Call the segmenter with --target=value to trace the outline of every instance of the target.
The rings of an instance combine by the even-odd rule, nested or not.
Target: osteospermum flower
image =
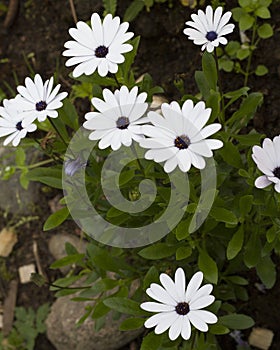
[[[147,118],[141,118],[144,114],[148,106],[145,102],[147,95],[145,92],[138,94],[138,87],[134,87],[129,91],[126,86],[122,86],[121,88],[113,93],[109,89],[104,89],[103,92],[104,101],[98,98],[92,98],[92,105],[100,112],[90,112],[85,115],[87,121],[82,125],[89,130],[94,130],[89,136],[89,140],[100,140],[99,145],[100,150],[111,146],[113,150],[119,149],[122,145],[127,146],[131,146],[133,140],[138,142],[144,137],[140,124],[145,122]]]
[[[256,164],[258,168],[265,175],[259,176],[255,181],[255,186],[258,188],[264,188],[268,186],[274,182],[274,187],[277,192],[280,193],[280,155],[279,157],[280,151],[280,136],[273,137],[273,141],[268,138],[264,139],[262,147],[258,146],[253,146],[253,152],[252,157]]]
[[[22,138],[25,138],[28,132],[32,132],[36,130],[37,126],[31,123],[23,123],[24,119],[22,111],[18,111],[16,104],[14,100],[9,100],[5,99],[3,102],[3,106],[0,107],[0,137],[8,136],[4,141],[2,145],[7,146],[11,141],[13,146],[18,146]]]
[[[191,17],[193,21],[187,21],[186,24],[192,28],[186,28],[183,32],[187,35],[190,40],[193,40],[194,44],[198,45],[202,45],[202,50],[206,49],[209,52],[213,52],[214,48],[219,46],[219,44],[227,45],[227,40],[224,36],[232,32],[234,28],[234,24],[227,24],[231,16],[231,12],[227,12],[222,16],[222,7],[218,7],[214,12],[211,6],[207,6],[205,14],[202,10],[198,10],[198,14],[192,14]]]
[[[150,328],[155,327],[155,333],[160,334],[169,329],[169,338],[174,341],[180,334],[186,341],[191,337],[191,324],[200,331],[204,332],[208,331],[208,324],[213,324],[217,322],[217,317],[213,313],[201,309],[208,306],[214,302],[215,298],[211,293],[213,288],[211,284],[207,284],[200,288],[203,278],[203,272],[198,272],[194,274],[186,288],[185,274],[182,268],[177,268],[175,275],[175,283],[167,274],[161,273],[160,280],[162,286],[153,282],[145,293],[158,302],[145,302],[140,305],[141,308],[150,312],[155,312],[157,313],[145,321],[145,327]]]
[[[213,156],[212,149],[218,149],[224,144],[219,140],[212,139],[206,140],[207,137],[218,131],[222,127],[218,122],[204,127],[210,116],[211,112],[211,108],[205,108],[205,103],[201,101],[194,106],[192,100],[186,100],[181,109],[177,102],[173,101],[171,104],[163,103],[161,107],[163,117],[155,112],[148,112],[148,119],[154,125],[146,125],[142,126],[142,132],[150,138],[141,139],[139,143],[141,147],[151,149],[145,153],[145,158],[153,160],[156,162],[165,162],[164,169],[168,174],[178,166],[183,173],[188,171],[192,165],[199,169],[203,169],[206,163],[203,157],[209,157]]]
[[[15,99],[17,101],[18,107],[20,110],[24,111],[25,120],[33,121],[37,118],[39,122],[45,121],[46,117],[54,118],[58,117],[57,109],[61,107],[63,104],[61,101],[69,94],[65,92],[58,93],[61,85],[59,83],[53,90],[53,77],[49,80],[47,80],[44,84],[41,77],[39,74],[36,74],[34,80],[28,77],[25,80],[25,86],[18,86],[17,89],[19,93]]]
[[[120,24],[120,17],[115,17],[113,18],[111,14],[106,15],[102,24],[100,17],[97,13],[94,13],[91,18],[91,27],[80,20],[77,24],[77,28],[72,28],[68,31],[75,41],[67,41],[64,46],[68,49],[63,52],[63,56],[74,56],[66,61],[66,66],[70,66],[78,64],[73,73],[73,77],[78,77],[84,74],[89,75],[95,72],[96,68],[98,70],[98,74],[103,77],[107,75],[109,72],[116,73],[118,69],[118,64],[123,63],[125,59],[122,54],[132,50],[134,46],[124,43],[133,37],[134,33],[126,31],[130,25],[126,22]]]

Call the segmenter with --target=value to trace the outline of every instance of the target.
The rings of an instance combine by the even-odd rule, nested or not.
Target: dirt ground
[[[67,77],[70,72],[64,65],[65,59],[61,56],[64,42],[69,40],[68,28],[74,25],[68,1],[64,0],[21,0],[19,12],[11,20],[8,27],[4,27],[5,13],[0,18],[0,88],[10,97],[17,84],[22,83],[25,77],[29,75],[28,63],[37,72],[47,79],[56,71],[64,90],[69,90],[71,80]],[[186,93],[197,93],[194,80],[194,71],[200,68],[201,54],[200,50],[182,34],[184,23],[190,16],[191,10],[174,1],[174,5],[171,9],[165,4],[156,6],[148,13],[144,11],[131,23],[130,29],[136,34],[142,36],[135,67],[139,76],[148,71],[156,83],[164,87],[167,99],[175,99],[180,96],[173,84],[174,79],[179,76],[184,79]],[[274,26],[275,35],[270,39],[263,41],[256,53],[254,64],[263,63],[269,68],[269,74],[261,78],[252,77],[249,81],[253,91],[261,91],[265,97],[264,103],[258,112],[250,126],[270,137],[280,134],[279,102],[280,96],[279,82],[280,66],[280,11],[276,11],[279,3],[273,9],[271,22]],[[48,268],[52,260],[47,247],[48,238],[57,231],[42,232],[41,226],[51,212],[47,202],[57,194],[53,191],[47,192],[42,191],[40,205],[37,203],[35,212],[30,214],[39,216],[39,220],[22,226],[19,240],[12,255],[6,261],[9,270],[14,275],[20,265],[34,262],[34,256],[31,247],[33,240],[36,240],[43,267],[50,280],[54,280],[58,275]],[[275,332],[279,331],[280,313],[276,312],[280,305],[279,298],[280,278],[272,289],[263,293],[254,288],[256,277],[253,270],[249,277],[252,286],[249,291],[249,303],[239,305],[241,311],[254,317],[257,326],[268,328]],[[19,286],[17,306],[31,306],[36,309],[40,304],[53,301],[53,295],[45,288],[39,289],[30,284]],[[88,20],[92,12],[102,12],[101,2],[94,0],[75,0],[77,13],[79,20]],[[54,350],[52,346],[44,336],[39,336],[36,345],[36,350]],[[234,75],[224,73],[223,80],[225,84],[233,89],[240,87]],[[229,350],[235,349],[235,342],[228,336],[220,337],[222,349]],[[10,213],[7,217],[0,213],[0,227],[5,226],[12,216],[16,217],[17,213]],[[116,14],[121,16],[130,0],[121,0]],[[271,350],[280,350],[280,337],[279,332],[275,336]],[[237,1],[228,1],[232,7]],[[8,285],[4,283],[4,292]],[[4,297],[0,291],[0,300]],[[129,345],[122,350],[129,349]],[[9,1],[0,1],[5,4]]]

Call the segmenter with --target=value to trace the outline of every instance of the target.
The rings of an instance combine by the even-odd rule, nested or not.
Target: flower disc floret
[[[163,273],[160,276],[161,285],[152,282],[146,293],[157,302],[144,302],[139,306],[146,311],[157,313],[145,321],[145,327],[150,328],[155,327],[155,334],[161,334],[169,329],[169,338],[173,340],[177,339],[180,335],[187,341],[191,336],[191,324],[200,331],[204,332],[208,332],[208,324],[213,324],[217,322],[217,317],[212,313],[202,309],[213,303],[215,299],[211,293],[213,288],[210,283],[200,287],[203,279],[203,273],[199,271],[193,275],[186,289],[186,281],[185,274],[182,268],[178,268],[175,273],[175,282],[167,274]]]
[[[170,173],[178,166],[182,172],[186,172],[190,170],[191,165],[199,169],[203,169],[206,165],[204,157],[213,157],[212,150],[220,148],[224,144],[219,140],[205,138],[217,132],[222,126],[217,123],[205,126],[210,116],[211,112],[211,108],[205,108],[205,103],[201,101],[194,105],[192,100],[186,100],[181,109],[177,102],[173,101],[171,104],[163,103],[161,107],[162,112],[162,116],[158,113],[152,111],[148,113],[148,119],[152,125],[142,125],[142,131],[148,137],[139,141],[140,146],[149,149],[145,154],[145,158],[159,162],[165,162],[164,167],[165,172]]]
[[[17,89],[19,94],[16,96],[15,100],[17,104],[17,108],[23,112],[24,120],[23,124],[27,121],[33,122],[36,118],[39,122],[45,121],[47,117],[54,118],[58,117],[58,113],[57,111],[63,104],[61,101],[69,94],[65,92],[58,93],[61,85],[59,84],[53,88],[54,81],[52,77],[44,83],[40,75],[36,74],[33,81],[31,78],[27,77],[25,80],[25,86],[18,86]]]
[[[253,152],[252,157],[258,168],[264,175],[258,177],[255,181],[255,186],[260,189],[265,188],[270,185],[274,183],[274,189],[280,194],[280,155],[279,157],[280,151],[280,136],[273,137],[273,141],[268,138],[264,139],[262,147],[255,145],[253,148]]]
[[[214,12],[211,6],[207,6],[205,14],[202,10],[198,10],[198,14],[192,14],[191,17],[193,21],[187,21],[186,25],[192,28],[189,28],[184,29],[184,34],[197,45],[202,45],[202,50],[206,50],[209,52],[213,52],[214,48],[219,46],[219,44],[227,45],[227,40],[224,36],[232,32],[234,28],[234,24],[228,24],[231,16],[231,12],[229,11],[222,15],[223,10],[222,7],[218,7]]]
[[[0,107],[0,137],[8,136],[3,143],[4,147],[10,143],[14,146],[18,146],[21,140],[26,137],[27,133],[32,132],[36,130],[37,126],[29,121],[24,120],[24,113],[18,109],[18,105],[14,98],[10,100],[5,99],[3,102],[3,106]]]
[[[125,43],[135,35],[131,32],[127,32],[129,25],[127,22],[120,23],[120,18],[107,14],[102,22],[100,17],[97,13],[93,13],[91,17],[91,27],[84,22],[80,21],[76,24],[77,28],[70,28],[69,33],[74,40],[68,41],[64,45],[66,49],[63,53],[64,56],[71,57],[66,62],[66,66],[70,66],[77,65],[73,71],[73,76],[78,77],[83,74],[87,75],[91,75],[97,70],[99,75],[103,77],[109,73],[116,73],[118,70],[118,64],[123,63],[125,59],[123,54],[132,50],[134,46]]]
[[[134,87],[129,91],[126,86],[122,86],[121,88],[113,93],[107,89],[103,90],[104,101],[98,98],[92,98],[92,103],[95,109],[100,112],[90,112],[85,115],[86,122],[83,125],[85,129],[92,130],[89,136],[89,140],[100,140],[98,145],[100,149],[104,149],[110,146],[114,150],[120,149],[121,145],[127,146],[131,146],[133,140],[139,142],[144,136],[140,124],[145,123],[148,119],[143,117],[143,116],[146,111],[148,106],[146,102],[147,94],[143,92],[138,95],[138,87]]]

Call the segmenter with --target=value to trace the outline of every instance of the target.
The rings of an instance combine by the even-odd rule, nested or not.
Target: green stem
[[[113,75],[119,89],[121,86],[121,85],[118,80],[115,73],[114,75],[113,73]]]
[[[136,158],[137,163],[140,171],[141,171],[144,178],[145,178],[146,174],[145,176],[145,170],[141,163],[140,162],[139,157],[138,159],[138,155],[135,148],[134,144],[132,142],[131,148]]]
[[[218,58],[217,53],[215,48],[214,55],[218,79],[218,83],[219,91],[221,99],[220,108],[220,113],[218,117],[221,124],[224,125],[225,121],[225,108],[223,92],[222,85],[221,77],[219,68],[218,63]]]
[[[252,47],[254,47],[256,43],[255,44],[256,31],[257,27],[256,23],[256,19],[253,28],[252,39],[251,41],[250,52],[247,63],[245,72],[244,83],[243,85],[244,87],[247,86],[248,82],[248,77],[249,79],[251,65],[252,59],[253,51]]]
[[[53,121],[52,118],[50,118],[49,116],[47,117],[52,126],[55,130],[58,135],[66,147],[66,149],[68,148],[68,144],[67,143],[64,139],[60,132]]]

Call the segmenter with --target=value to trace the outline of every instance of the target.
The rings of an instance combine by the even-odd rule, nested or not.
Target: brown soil
[[[35,0],[20,1],[20,8],[9,28],[3,26],[5,14],[2,15],[0,25],[0,87],[10,98],[17,84],[22,82],[30,73],[26,60],[33,69],[47,79],[56,71],[64,90],[68,90],[72,80],[67,75],[71,72],[64,65],[65,60],[61,55],[64,42],[69,40],[68,28],[74,25],[69,6],[67,1]],[[186,93],[193,94],[197,92],[194,81],[194,71],[200,68],[201,54],[200,49],[192,44],[182,33],[184,23],[190,16],[190,9],[182,6],[174,1],[174,7],[170,9],[166,4],[155,6],[150,13],[143,11],[131,25],[131,30],[142,37],[135,67],[138,74],[149,72],[156,83],[164,87],[167,96],[170,100],[179,98],[179,93],[173,84],[174,79],[179,76],[184,79]],[[279,69],[280,51],[279,47],[280,31],[280,13],[275,6],[271,22],[274,26],[275,34],[271,39],[262,42],[256,53],[254,64],[263,63],[269,68],[269,74],[262,78],[252,77],[249,82],[252,87],[252,91],[262,91],[265,96],[265,101],[255,117],[252,124],[257,130],[264,133],[270,137],[280,134],[280,123],[278,102],[280,98],[279,79]],[[47,243],[50,236],[56,232],[44,233],[41,228],[44,221],[51,212],[46,202],[55,196],[55,192],[51,191],[46,195],[43,191],[41,203],[37,205],[36,214],[40,217],[39,221],[22,226],[19,240],[11,256],[6,259],[6,265],[12,275],[16,275],[17,268],[22,265],[34,262],[32,247],[33,239],[37,242],[42,265],[49,279],[54,280],[58,274],[48,268],[53,259],[48,252]],[[242,311],[254,317],[258,326],[269,328],[277,333],[280,322],[280,314],[276,311],[279,307],[279,301],[280,279],[277,284],[270,290],[263,294],[253,287],[249,291],[250,298],[247,304],[242,306]],[[40,304],[54,301],[53,295],[45,288],[38,288],[31,284],[19,285],[17,305],[26,307],[31,306],[36,309]],[[87,21],[92,12],[98,11],[102,13],[101,2],[91,0],[76,1],[78,19]],[[233,90],[240,87],[237,78],[229,74],[224,74],[224,84],[228,86]],[[50,350],[54,349],[44,336],[39,336],[36,345],[36,350]],[[235,349],[234,341],[228,336],[220,337],[223,350]],[[124,10],[130,1],[119,1],[118,15],[122,16]],[[276,350],[280,348],[280,336],[276,334],[271,349]],[[252,287],[257,280],[253,272],[250,277]],[[7,224],[8,219],[3,217],[0,221],[1,227]],[[237,1],[228,1],[232,8]],[[4,292],[9,285],[4,282]],[[4,298],[0,291],[0,300]]]

